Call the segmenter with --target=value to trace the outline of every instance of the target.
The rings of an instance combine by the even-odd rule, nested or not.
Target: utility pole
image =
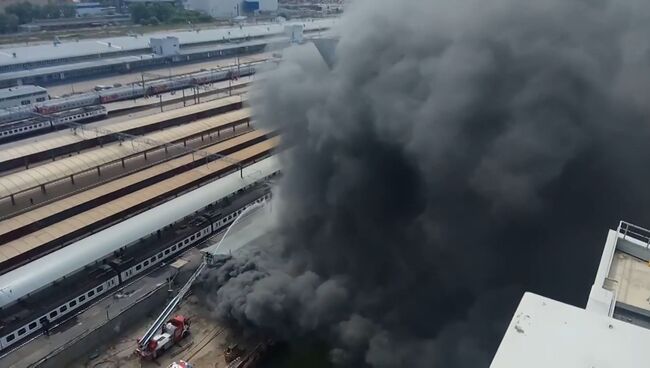
[[[160,106],[160,111],[163,112],[163,105],[162,98],[162,94],[157,95],[159,96]]]
[[[185,89],[184,87],[182,90],[182,94],[183,106],[185,107],[186,105],[185,92],[184,93]]]
[[[146,91],[145,86],[144,73],[141,73],[141,77],[143,93],[143,97],[146,97]]]

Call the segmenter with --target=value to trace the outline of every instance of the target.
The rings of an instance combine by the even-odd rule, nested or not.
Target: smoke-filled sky
[[[232,260],[210,277],[216,290],[210,298],[217,316],[281,338],[313,336],[329,341],[332,361],[346,367],[487,367],[523,292],[530,291],[584,307],[608,229],[622,219],[650,227],[649,169],[650,2],[633,0],[356,0],[349,6],[338,28],[337,64],[330,71],[310,44],[286,50],[284,63],[266,79],[255,104],[261,121],[283,130],[283,140],[294,148],[284,155],[285,173],[277,194],[278,224],[268,246]]]

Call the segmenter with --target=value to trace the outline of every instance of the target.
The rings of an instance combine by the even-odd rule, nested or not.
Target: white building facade
[[[185,5],[187,9],[199,11],[207,14],[215,18],[219,18],[223,19],[254,14],[258,12],[272,13],[278,10],[278,0],[186,0]]]

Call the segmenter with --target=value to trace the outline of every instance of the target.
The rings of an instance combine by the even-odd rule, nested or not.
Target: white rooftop
[[[220,28],[200,30],[199,32],[188,30],[168,31],[146,34],[137,38],[128,36],[99,39],[62,42],[56,46],[52,43],[29,46],[0,48],[0,66],[84,56],[105,54],[123,51],[131,51],[149,48],[149,41],[151,37],[177,37],[182,46],[231,39],[282,34],[284,30],[284,26],[290,24],[304,24],[306,30],[332,27],[336,21],[335,17],[310,21],[302,20],[290,21],[282,24],[278,23],[261,24],[239,27]]]
[[[650,331],[640,327],[530,293],[526,293],[522,299],[501,343],[490,368],[637,368],[649,366],[647,351],[650,346]]]
[[[132,217],[103,230],[88,236],[59,250],[37,259],[21,267],[0,276],[0,306],[5,306],[47,285],[88,265],[89,260],[98,260],[131,243],[201,209],[208,204],[224,198],[258,181],[280,169],[280,163],[275,155],[243,168],[243,178],[239,172],[232,173],[192,191]]]
[[[26,94],[30,94],[42,92],[46,92],[46,89],[42,87],[33,85],[19,85],[21,86],[16,86],[8,88],[0,89],[0,99],[3,99],[16,96],[21,96]]]

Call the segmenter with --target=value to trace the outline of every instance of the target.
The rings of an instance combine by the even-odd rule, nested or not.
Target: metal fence
[[[619,237],[627,240],[628,238],[636,240],[637,242],[641,242],[643,247],[647,249],[650,248],[650,230],[646,229],[624,221],[620,221],[617,232]]]

